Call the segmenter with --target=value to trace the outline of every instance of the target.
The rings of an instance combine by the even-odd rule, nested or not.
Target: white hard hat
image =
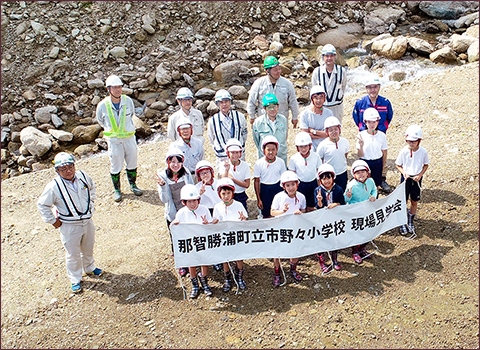
[[[352,164],[351,171],[352,176],[354,176],[354,173],[357,171],[361,170],[365,170],[370,173],[370,169],[367,163],[363,160],[357,160]]]
[[[268,135],[264,137],[262,141],[262,148],[264,151],[266,144],[271,143],[277,144],[276,145],[278,150],[279,144],[279,143],[276,137],[272,135]]]
[[[105,82],[106,87],[115,86],[122,86],[124,85],[122,81],[118,76],[114,75],[110,75],[106,80],[106,84]]]
[[[230,138],[226,143],[226,151],[243,151],[243,147],[238,139],[234,138]]]
[[[232,100],[232,98],[230,94],[227,90],[223,89],[219,90],[218,90],[215,95],[215,103],[216,103],[223,100]]]
[[[66,165],[73,164],[75,163],[75,159],[74,159],[73,155],[70,154],[65,152],[59,152],[54,158],[54,165],[55,169],[62,167]]]
[[[381,84],[379,78],[372,78],[366,81],[368,82],[365,83],[365,87],[371,85],[378,85],[380,86]]]
[[[285,182],[296,181],[297,181],[298,183],[299,179],[296,173],[290,170],[286,170],[288,171],[283,172],[280,179],[281,184],[282,188]]]
[[[314,94],[318,94],[321,93],[325,94],[325,90],[324,90],[323,86],[319,85],[316,85],[312,87],[310,91],[310,99]]]
[[[179,128],[185,128],[192,127],[193,129],[193,125],[189,118],[183,116],[179,118],[176,123],[176,126],[177,132]]]
[[[325,130],[330,127],[337,126],[341,127],[341,124],[337,117],[331,116],[327,118],[324,123],[324,128]]]
[[[380,119],[380,116],[378,112],[375,108],[371,107],[365,110],[363,114],[363,120],[366,121],[376,121]]]
[[[408,140],[415,141],[423,138],[423,133],[421,127],[417,125],[412,125],[408,127],[405,133],[406,138],[404,139]]]
[[[188,99],[194,99],[193,93],[192,92],[189,88],[183,87],[178,90],[176,98],[177,100]]]
[[[331,54],[336,55],[336,51],[335,47],[331,44],[326,44],[322,49],[322,56],[325,55]]]
[[[181,200],[189,200],[200,199],[201,197],[195,185],[191,184],[185,184],[181,189],[180,194]]]
[[[220,191],[223,187],[227,187],[231,189],[233,191],[235,191],[235,185],[232,179],[228,178],[229,177],[225,177],[218,180],[217,185],[217,191],[220,192]]]
[[[197,163],[195,168],[195,172],[199,181],[200,181],[199,172],[200,170],[207,169],[211,169],[212,173],[212,175],[214,175],[213,172],[214,173],[212,164],[207,160],[202,160]]]
[[[175,156],[181,157],[183,162],[184,158],[184,156],[183,152],[177,147],[169,147],[169,149],[167,151],[165,159],[167,163],[168,161],[168,159]]]
[[[324,164],[320,165],[317,171],[318,176],[320,177],[322,174],[327,173],[331,173],[333,174],[333,178],[334,180],[336,176],[335,171],[332,165],[327,163],[322,163]]]
[[[310,135],[306,132],[302,131],[297,134],[295,138],[295,146],[304,146],[312,144],[312,140]]]

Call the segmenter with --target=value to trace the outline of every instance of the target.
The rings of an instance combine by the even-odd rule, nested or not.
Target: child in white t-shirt
[[[213,217],[219,221],[242,221],[247,220],[247,212],[241,203],[233,199],[235,191],[235,186],[233,181],[228,178],[223,178],[218,181],[218,195],[221,199],[221,201],[215,205]],[[243,260],[237,260],[235,263],[234,273],[236,282],[237,282],[240,289],[246,289],[246,284],[243,278],[244,270],[244,265]],[[223,265],[225,280],[222,290],[227,293],[232,288],[232,274],[229,265],[226,261]]]
[[[281,185],[284,191],[277,193],[274,198],[272,203],[271,212],[271,216],[279,216],[289,214],[299,215],[306,212],[306,200],[304,195],[297,191],[299,182],[298,177],[293,171],[285,171],[281,177]],[[302,281],[302,276],[296,271],[298,260],[298,258],[290,258],[290,271],[295,281]],[[276,288],[280,285],[280,258],[274,258],[274,269],[275,267],[273,283]]]
[[[213,209],[215,205],[220,202],[217,192],[217,181],[214,177],[214,173],[213,166],[208,160],[202,160],[197,163],[195,171],[198,181],[196,187],[199,192],[201,199],[202,205],[206,205],[212,215],[213,215]]]

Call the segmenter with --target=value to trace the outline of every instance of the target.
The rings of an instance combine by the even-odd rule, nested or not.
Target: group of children
[[[296,153],[291,158],[287,169],[285,161],[277,156],[280,146],[276,136],[270,135],[263,137],[261,144],[262,157],[257,160],[253,168],[254,188],[257,204],[263,218],[292,214],[297,215],[325,208],[329,210],[339,205],[345,205],[366,201],[375,201],[378,195],[377,188],[382,180],[382,171],[385,165],[387,144],[385,134],[378,130],[379,114],[374,108],[367,108],[363,116],[367,129],[358,134],[357,148],[359,159],[354,162],[351,168],[352,180],[348,183],[347,168],[348,142],[341,134],[341,124],[335,116],[329,116],[323,124],[327,137],[319,143],[316,152],[312,150],[312,139],[308,132],[300,131],[295,138]],[[242,221],[248,218],[246,189],[250,186],[250,165],[244,160],[244,148],[238,139],[232,138],[225,143],[226,159],[217,167],[217,181],[213,165],[203,158],[203,149],[197,149],[196,139],[192,137],[193,127],[187,118],[180,118],[177,123],[178,138],[170,147],[166,156],[166,168],[157,174],[158,191],[161,199],[165,204],[165,215],[168,226],[180,223],[192,223],[207,224],[222,221]],[[419,145],[423,136],[420,126],[412,125],[406,131],[407,146],[401,150],[396,160],[396,166],[401,175],[401,181],[406,180],[407,201],[410,197],[411,206],[408,212],[408,225],[400,226],[400,233],[415,235],[414,220],[420,195],[422,177],[427,169],[429,161],[427,151]],[[234,280],[240,289],[246,288],[243,261],[236,261],[232,272],[229,263],[223,263],[225,280],[222,290],[227,292],[231,289]],[[197,267],[188,267],[193,288],[189,296],[195,299],[199,294],[199,281],[205,293],[210,296],[213,292],[208,284],[208,266],[201,266],[201,273],[197,275]],[[337,256],[337,251],[328,252],[332,264],[326,264],[325,252],[318,252],[317,257],[323,273],[341,269]],[[352,259],[358,264],[372,255],[365,250],[367,243],[352,247]],[[295,281],[301,281],[302,277],[297,270],[298,258],[290,260],[290,273]],[[280,286],[280,259],[274,259],[274,269],[273,286]],[[179,273],[182,277],[187,275],[187,268],[180,268]]]

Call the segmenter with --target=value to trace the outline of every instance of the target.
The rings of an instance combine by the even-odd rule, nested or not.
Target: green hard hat
[[[279,63],[276,57],[272,56],[267,56],[264,61],[264,68],[266,69],[274,67],[278,65],[279,65]]]
[[[278,104],[278,100],[276,96],[275,95],[271,93],[267,93],[263,98],[263,107],[265,107],[272,104]]]

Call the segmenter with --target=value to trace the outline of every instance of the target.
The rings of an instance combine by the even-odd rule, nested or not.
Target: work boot
[[[297,264],[295,263],[290,262],[290,272],[295,281],[299,282],[300,281],[303,279],[301,275],[296,271]]]
[[[240,269],[237,269],[239,268],[235,266],[235,271],[234,269],[235,277],[236,279],[240,289],[242,289],[242,290],[246,288],[246,283],[243,278],[244,268]]]
[[[141,196],[143,193],[143,191],[136,186],[137,169],[130,170],[126,169],[127,177],[130,187],[133,193],[137,196]]]
[[[226,292],[230,291],[232,286],[233,281],[232,279],[232,275],[230,271],[226,271],[228,272],[225,272],[225,277],[224,284],[222,288],[223,291]]]
[[[114,186],[114,197],[113,195],[114,201],[118,202],[122,199],[122,195],[120,189],[120,173],[116,173],[118,174],[111,174],[112,181]]]
[[[196,275],[195,277],[191,278],[192,288],[192,290],[189,296],[191,297],[189,298],[196,298],[199,294],[199,285],[198,280]]]
[[[208,285],[208,281],[207,276],[202,276],[201,274],[197,277],[199,277],[200,283],[202,287],[202,288],[207,296],[211,296],[213,293],[210,286]]]

